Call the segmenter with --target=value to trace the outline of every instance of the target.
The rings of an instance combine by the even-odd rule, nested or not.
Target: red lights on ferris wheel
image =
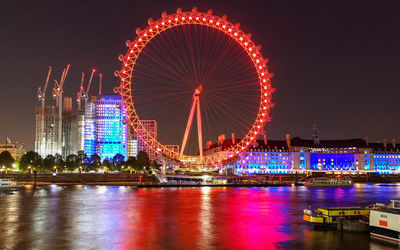
[[[122,63],[122,70],[113,72],[122,81],[119,89],[125,106],[128,108],[127,113],[131,124],[135,125],[134,129],[138,132],[138,136],[148,145],[155,150],[162,148],[163,150],[158,152],[169,159],[172,159],[187,165],[188,159],[197,159],[195,164],[199,165],[221,163],[231,160],[234,155],[238,155],[252,145],[269,119],[269,111],[273,104],[271,101],[271,94],[275,91],[271,87],[270,81],[272,76],[267,67],[268,59],[264,58],[260,52],[261,46],[256,46],[251,39],[251,33],[244,33],[240,28],[240,23],[234,24],[228,21],[226,15],[220,17],[212,15],[212,10],[205,12],[199,12],[195,6],[190,12],[183,12],[181,8],[177,9],[176,13],[168,15],[166,12],[162,12],[161,19],[155,21],[151,18],[148,19],[148,27],[142,30],[138,27],[136,30],[137,37],[133,42],[127,41],[126,45],[129,49],[125,56],[119,54],[118,58]],[[261,98],[257,118],[252,127],[241,141],[229,149],[232,154],[223,153],[219,155],[189,156],[174,152],[167,148],[156,140],[145,130],[135,109],[132,96],[132,81],[135,63],[137,59],[144,48],[151,40],[162,32],[177,26],[192,25],[204,25],[215,29],[234,39],[240,45],[250,58],[259,77],[259,82],[261,93]]]

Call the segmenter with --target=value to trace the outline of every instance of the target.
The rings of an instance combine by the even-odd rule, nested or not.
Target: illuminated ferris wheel
[[[272,74],[268,72],[267,61],[260,52],[260,48],[251,39],[251,34],[247,34],[240,29],[240,25],[231,23],[225,16],[220,17],[213,15],[211,10],[205,13],[194,8],[189,12],[183,12],[179,9],[173,14],[162,13],[161,19],[155,21],[150,18],[146,29],[136,29],[137,36],[134,41],[127,41],[128,52],[124,55],[120,55],[119,59],[122,63],[122,69],[114,73],[120,78],[120,86],[115,89],[122,97],[125,110],[128,118],[128,122],[147,147],[152,149],[157,155],[186,166],[212,166],[226,164],[253,145],[264,128],[266,122],[270,120],[269,113],[272,106],[271,97],[272,92],[271,83]],[[211,144],[204,147],[204,135],[210,142],[217,132],[228,133],[235,129],[240,140],[232,138],[232,142],[217,150],[207,150]],[[165,126],[164,138],[156,138],[141,122],[149,118],[154,120],[161,119],[160,126]],[[197,136],[191,132],[193,119],[197,119]],[[178,144],[181,150],[172,150],[170,144]],[[188,145],[192,145],[192,150],[190,150]]]

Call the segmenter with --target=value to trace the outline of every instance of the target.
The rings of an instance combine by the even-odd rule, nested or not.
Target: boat
[[[377,204],[376,208],[371,210],[369,219],[370,233],[371,238],[399,244],[400,242],[400,200],[391,200],[391,202],[389,205],[381,204]]]
[[[355,221],[363,218],[369,215],[370,211],[369,207],[328,207],[326,208],[317,208],[314,212],[310,209],[306,209],[303,211],[304,215],[303,216],[303,220],[308,222],[315,226],[320,227],[338,228],[343,226],[340,223],[343,219]],[[368,227],[368,223],[366,226]]]
[[[16,191],[22,188],[24,186],[22,185],[21,185],[16,182],[9,179],[0,179],[0,192],[3,192]]]
[[[311,187],[350,187],[354,186],[354,182],[350,179],[352,178],[334,178],[321,177],[317,178],[313,178],[308,180],[304,183],[304,186]]]

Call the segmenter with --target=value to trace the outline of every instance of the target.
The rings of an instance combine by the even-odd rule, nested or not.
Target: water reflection
[[[302,221],[302,211],[311,204],[313,208],[325,206],[366,205],[377,202],[385,203],[392,199],[399,199],[400,186],[386,186],[367,184],[345,189],[290,187],[244,188],[212,188],[208,187],[196,188],[137,189],[123,186],[52,186],[34,188],[28,186],[23,190],[10,195],[0,194],[0,249],[64,248],[75,249],[158,249],[173,248],[196,249],[230,248],[237,249],[257,249],[284,248],[288,249],[309,248],[319,249],[328,247],[334,249],[354,247],[355,241],[360,248],[381,249],[389,249],[393,246],[370,240],[368,234],[345,234],[333,231],[322,231],[314,230]]]
[[[212,188],[210,187],[202,187],[201,190],[201,208],[199,217],[200,229],[201,234],[198,240],[198,246],[203,249],[209,249],[213,246],[209,243],[212,243],[215,232],[214,232],[212,208],[211,199],[211,194]]]

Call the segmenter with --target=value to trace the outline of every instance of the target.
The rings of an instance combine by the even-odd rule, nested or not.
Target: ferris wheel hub
[[[202,93],[203,87],[201,83],[198,88],[197,86],[196,90],[195,88],[194,96],[200,96],[201,91]]]

